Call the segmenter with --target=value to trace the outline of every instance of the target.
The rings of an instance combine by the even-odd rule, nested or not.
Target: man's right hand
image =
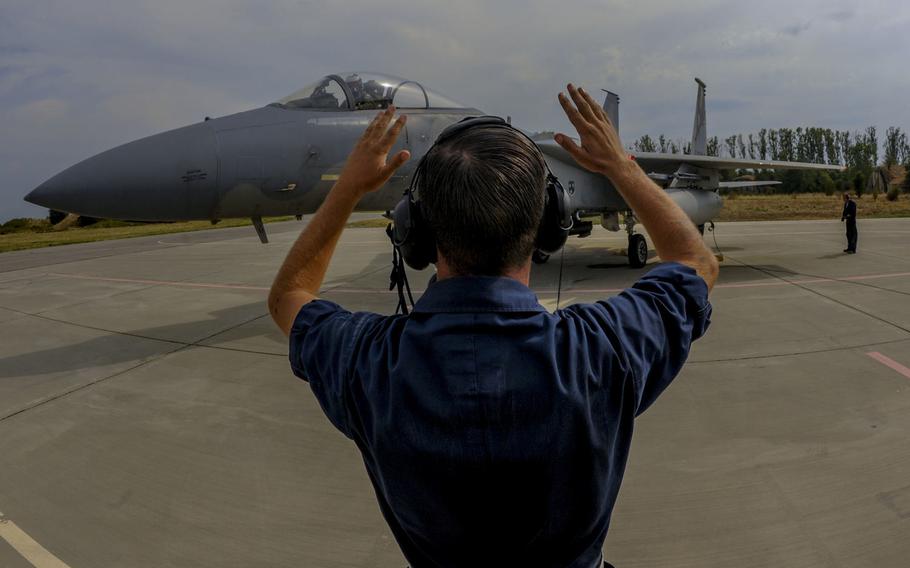
[[[570,121],[576,129],[580,138],[580,146],[569,137],[561,133],[556,134],[554,138],[581,166],[593,172],[600,173],[612,178],[622,172],[631,162],[622,145],[618,134],[603,109],[582,89],[578,89],[570,83],[567,88],[572,102],[561,92],[558,97],[561,105]]]
[[[583,168],[606,176],[647,230],[661,259],[678,262],[694,268],[711,290],[719,273],[717,260],[707,247],[692,221],[664,190],[658,187],[628,155],[622,147],[618,134],[601,107],[585,92],[569,84],[568,89],[571,101],[560,92],[559,102],[580,136],[580,146],[564,134],[557,134],[554,138]]]

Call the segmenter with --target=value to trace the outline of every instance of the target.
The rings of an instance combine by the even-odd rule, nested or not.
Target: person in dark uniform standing
[[[844,206],[841,221],[846,223],[846,234],[848,245],[844,252],[851,254],[855,254],[856,250],[858,234],[856,222],[856,216],[857,210],[856,203],[850,197],[849,193],[843,193]]]

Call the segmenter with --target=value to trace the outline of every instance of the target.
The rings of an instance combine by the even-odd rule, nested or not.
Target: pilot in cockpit
[[[345,82],[348,86],[355,101],[361,101],[363,98],[363,82],[361,77],[356,74],[351,74],[345,78]]]

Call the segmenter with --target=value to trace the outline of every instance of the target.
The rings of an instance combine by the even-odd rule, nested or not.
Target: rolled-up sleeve
[[[677,375],[688,357],[692,342],[704,334],[710,322],[711,309],[706,282],[690,267],[676,263],[665,263],[652,270],[632,286],[613,298],[593,304],[574,306],[576,314],[587,321],[586,329],[596,336],[586,343],[595,349],[589,349],[589,357],[613,359],[600,368],[615,370],[617,366],[625,371],[627,378],[633,381],[637,400],[636,415],[646,410]]]
[[[353,348],[359,331],[361,318],[330,301],[315,300],[303,306],[296,317],[289,338],[289,356],[291,368],[296,376],[308,382],[323,410],[334,426],[347,436],[351,438],[346,400],[346,384],[350,370]]]

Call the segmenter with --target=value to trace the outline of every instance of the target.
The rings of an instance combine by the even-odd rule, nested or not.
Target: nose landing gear
[[[640,268],[646,265],[648,257],[648,246],[645,237],[640,234],[630,234],[628,242],[628,259],[630,267],[635,268]]]
[[[628,235],[628,243],[627,256],[630,267],[635,268],[640,268],[646,265],[648,258],[648,247],[647,242],[644,236],[640,234],[634,233],[634,229],[636,220],[632,212],[627,212],[624,216],[624,222],[626,231]]]

